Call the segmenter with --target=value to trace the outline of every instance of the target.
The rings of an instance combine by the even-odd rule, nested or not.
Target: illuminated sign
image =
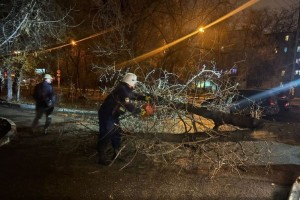
[[[44,74],[45,73],[45,69],[35,69],[35,73],[38,74]]]

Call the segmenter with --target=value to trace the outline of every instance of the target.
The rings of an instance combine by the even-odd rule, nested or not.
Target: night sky
[[[299,4],[299,0],[261,0],[255,5],[254,6],[254,7],[261,8],[263,7],[279,9],[277,8],[285,8],[287,9],[294,5],[298,2]]]

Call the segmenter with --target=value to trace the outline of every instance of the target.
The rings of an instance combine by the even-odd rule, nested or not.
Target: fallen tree
[[[177,109],[184,109],[188,112],[194,114],[213,120],[215,125],[213,129],[217,129],[220,125],[225,124],[229,124],[243,128],[248,128],[252,129],[257,128],[262,125],[263,122],[260,120],[252,117],[241,115],[222,112],[220,111],[210,110],[205,107],[196,107],[195,105],[187,103],[188,104],[178,103],[174,103],[174,108]]]
[[[215,70],[204,67],[199,73],[188,78],[186,82],[178,80],[178,76],[159,69],[157,74],[157,69],[145,74],[144,80],[136,87],[136,92],[143,94],[150,94],[152,98],[152,104],[156,106],[154,115],[148,118],[140,118],[129,114],[122,117],[120,125],[124,133],[121,155],[128,155],[133,159],[136,155],[140,154],[157,161],[164,163],[173,163],[178,164],[183,167],[191,167],[208,166],[214,176],[222,167],[231,167],[233,171],[237,171],[247,165],[264,164],[271,163],[267,160],[272,152],[269,150],[270,142],[280,142],[294,145],[293,134],[286,134],[285,124],[276,124],[262,120],[260,115],[253,117],[229,113],[230,104],[228,97],[235,95],[237,90],[238,84],[230,82],[228,78],[222,78],[221,74]],[[214,81],[218,86],[214,91],[210,91],[208,97],[218,100],[213,105],[206,107],[201,106],[203,100],[203,91],[195,86],[201,79]],[[117,71],[119,77],[125,72]],[[109,92],[109,88],[105,88],[104,92]],[[131,163],[129,161],[124,167]],[[259,110],[254,112],[259,114]],[[293,127],[297,128],[298,124]]]
[[[266,121],[262,120],[264,125],[256,129],[241,129],[238,127],[233,128],[229,131],[221,131],[213,130],[210,132],[184,133],[180,134],[166,133],[143,133],[139,132],[137,133],[129,132],[131,133],[125,132],[124,135],[127,136],[133,136],[139,138],[151,139],[156,140],[162,142],[179,143],[183,143],[220,142],[230,142],[253,141],[270,141],[284,143],[286,144],[300,146],[300,134],[298,134],[300,128],[300,124],[296,123],[283,123]],[[289,127],[287,130],[287,125]]]

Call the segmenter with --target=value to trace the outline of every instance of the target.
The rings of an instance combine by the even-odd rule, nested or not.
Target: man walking
[[[33,96],[36,103],[36,110],[35,117],[32,124],[32,128],[34,131],[34,128],[38,125],[39,121],[43,115],[44,114],[46,115],[46,119],[44,127],[44,134],[47,134],[48,128],[49,127],[51,123],[52,117],[51,115],[54,109],[55,99],[54,91],[52,86],[51,84],[53,79],[51,75],[47,74],[44,75],[44,80],[40,83],[37,84],[34,89],[34,93]]]

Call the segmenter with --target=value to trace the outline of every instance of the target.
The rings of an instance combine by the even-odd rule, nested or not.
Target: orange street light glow
[[[260,0],[251,0],[237,8],[224,16],[218,19],[204,27],[203,28],[201,27],[195,31],[189,34],[170,43],[156,49],[150,52],[146,53],[142,55],[132,59],[116,65],[119,67],[123,67],[130,64],[135,64],[162,51],[183,41],[184,40],[189,38],[200,32],[201,32],[210,27],[230,17],[247,8],[258,2]]]
[[[204,29],[206,29],[226,19],[230,17],[247,8],[258,2],[260,0],[251,0],[246,3],[242,5],[236,9],[232,11],[224,16],[211,23],[204,27]]]
[[[89,36],[78,40],[73,40],[69,43],[65,44],[50,48],[43,50],[42,50],[35,52],[35,54],[48,52],[59,49],[72,45],[74,46],[73,42],[74,44],[75,42],[75,45],[80,42],[82,42],[86,40],[92,39],[99,36],[103,35],[110,32],[115,31],[118,27],[119,26],[115,26],[110,28],[109,28],[105,30]],[[131,23],[132,22],[126,24],[126,25]]]
[[[72,40],[71,41],[71,45],[75,46],[76,45],[76,41]]]
[[[200,27],[199,30],[199,32],[203,33],[205,31],[203,27]]]

